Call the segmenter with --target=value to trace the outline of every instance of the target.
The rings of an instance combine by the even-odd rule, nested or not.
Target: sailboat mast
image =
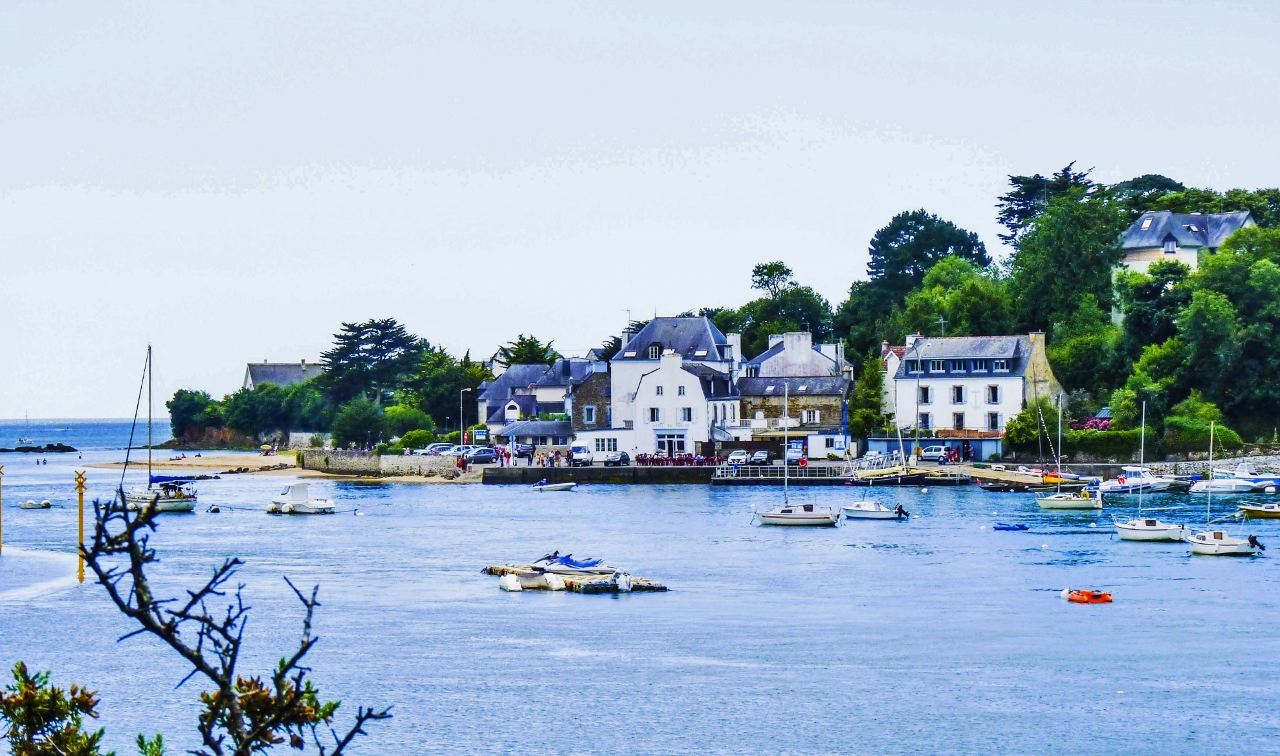
[[[788,502],[788,462],[789,440],[789,388],[784,379],[784,409],[783,414],[784,436],[784,452],[783,456],[784,468],[784,504]]]
[[[1146,402],[1142,402],[1142,421],[1140,435],[1140,466],[1145,466],[1145,414]],[[1143,486],[1139,486],[1139,493],[1138,514],[1141,518],[1142,507]]]
[[[152,447],[153,443],[152,436],[152,377],[153,373],[152,366],[152,347],[148,344],[147,356],[148,396],[148,429],[147,434],[148,456],[148,481],[147,488],[150,489],[152,484]]]
[[[1061,472],[1062,440],[1062,394],[1060,393],[1058,400],[1058,441],[1056,453],[1057,460],[1057,489],[1060,494],[1061,491],[1062,479]]]
[[[1208,478],[1209,484],[1207,487],[1206,525],[1211,524],[1212,482],[1214,478],[1213,467],[1212,468],[1213,457],[1214,435],[1215,423],[1211,421],[1210,436],[1210,443],[1208,469]]]

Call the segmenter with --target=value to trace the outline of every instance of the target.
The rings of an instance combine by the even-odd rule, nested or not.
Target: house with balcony
[[[722,333],[705,317],[684,318],[656,318],[634,335],[624,332],[622,347],[609,364],[607,391],[600,377],[585,381],[571,392],[572,419],[577,440],[601,451],[627,451],[630,455],[696,453],[701,443],[734,437],[727,427],[738,426],[738,396],[734,380],[741,370],[740,335]]]
[[[893,378],[897,414],[894,422],[906,433],[916,429],[931,431],[935,437],[955,440],[944,445],[959,447],[963,456],[973,445],[970,440],[1002,437],[1006,424],[1028,404],[1040,398],[1055,398],[1063,391],[1053,374],[1045,353],[1045,338],[1043,332],[1024,335],[979,337],[928,338],[917,335],[908,337],[900,364]]]
[[[1216,253],[1223,242],[1237,230],[1257,225],[1248,211],[1205,214],[1198,213],[1182,214],[1165,211],[1145,212],[1123,234],[1121,244],[1124,255],[1124,264],[1129,270],[1146,273],[1151,264],[1163,260],[1180,262],[1195,271],[1202,255]]]

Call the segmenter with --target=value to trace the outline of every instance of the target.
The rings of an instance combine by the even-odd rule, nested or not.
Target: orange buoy
[[[1084,590],[1071,590],[1067,596],[1068,601],[1076,603],[1092,604],[1101,603],[1111,603],[1113,600],[1111,594],[1107,592]]]

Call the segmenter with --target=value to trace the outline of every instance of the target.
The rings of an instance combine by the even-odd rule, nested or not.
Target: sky
[[[924,208],[979,234],[991,251],[1004,256],[993,207],[1010,174],[1049,173],[1073,161],[1108,183],[1151,172],[1217,190],[1280,186],[1280,17],[1273,2],[601,3],[335,3],[331,2],[55,3],[11,1],[0,10],[0,418],[131,416],[147,344],[154,346],[157,405],[179,387],[222,395],[240,387],[246,361],[316,361],[342,322],[392,316],[437,346],[483,358],[520,333],[532,333],[570,354],[596,346],[633,319],[748,301],[752,265],[781,259],[835,306],[866,270],[868,240],[899,211]]]

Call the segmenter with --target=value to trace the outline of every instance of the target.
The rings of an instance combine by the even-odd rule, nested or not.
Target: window
[[[685,438],[683,433],[664,433],[656,435],[656,449],[659,454],[670,456],[684,453],[685,449]]]
[[[732,345],[726,345],[722,347],[723,351],[723,359],[728,360],[733,360],[733,349]]]
[[[752,365],[748,365],[745,372],[747,378],[753,378],[758,377],[758,366]]]
[[[986,391],[986,402],[989,404],[1000,404],[1000,388],[996,385],[988,385]]]
[[[617,451],[617,438],[597,438],[595,441],[595,451],[600,452],[606,452]]]
[[[931,429],[931,418],[929,413],[920,413],[919,418],[918,425],[920,429]]]
[[[601,438],[597,438],[595,441],[595,452],[605,452],[605,439]]]
[[[1153,219],[1148,217],[1144,219],[1141,225],[1141,230],[1148,230],[1152,224]]]
[[[1178,251],[1177,242],[1173,239],[1169,239],[1164,242],[1164,252],[1168,254],[1173,254]]]
[[[973,372],[987,372],[989,369],[989,361],[985,359],[973,360]]]
[[[589,425],[594,425],[596,422],[596,407],[588,405],[583,408],[583,423]]]
[[[912,374],[916,374],[920,372],[919,362],[916,360],[908,360],[906,364],[907,364],[907,372]]]
[[[678,387],[678,391],[677,392],[679,396],[683,396],[686,394],[686,390],[685,386],[682,385]]]
[[[945,372],[945,360],[930,360],[929,372],[940,373]]]
[[[556,436],[555,439],[555,445],[567,445],[567,437],[560,437]]]
[[[611,427],[612,426],[611,411],[611,405],[606,405],[606,418],[605,423]]]
[[[664,387],[660,385],[656,387],[656,395],[659,396],[663,396],[664,394]]]
[[[654,407],[649,409],[649,421],[653,423],[660,422],[661,416],[661,412],[659,408]]]
[[[992,368],[993,372],[1008,372],[1009,369],[1007,360],[1001,359],[992,360]]]
[[[918,390],[918,404],[931,404],[931,388],[927,386],[921,386]]]
[[[736,421],[736,405],[729,405],[730,417],[731,421]]]
[[[1186,226],[1188,230],[1194,233],[1200,233],[1200,228],[1196,225],[1192,224]]]
[[[648,358],[656,360],[660,358],[661,354],[661,345],[653,345],[648,348]]]
[[[694,358],[705,358],[708,354],[707,350],[698,350],[694,352]]]
[[[959,372],[961,373],[965,372],[966,361],[961,359],[950,360],[950,368],[952,372]]]
[[[954,404],[961,405],[965,403],[965,390],[963,386],[952,386],[952,403]]]
[[[818,410],[803,410],[803,422],[806,424],[815,424],[819,423],[820,413]]]
[[[961,412],[959,413],[953,413],[953,430],[964,430],[965,426],[965,414]]]
[[[765,394],[772,394],[775,390],[776,387],[772,385],[765,387]]]
[[[988,430],[993,431],[998,431],[1001,427],[999,413],[987,413],[987,422]]]
[[[831,449],[835,448],[835,439],[828,436],[825,440],[824,448]]]
[[[681,421],[686,422],[692,422],[693,418],[692,407],[684,407],[680,409],[681,415]]]

